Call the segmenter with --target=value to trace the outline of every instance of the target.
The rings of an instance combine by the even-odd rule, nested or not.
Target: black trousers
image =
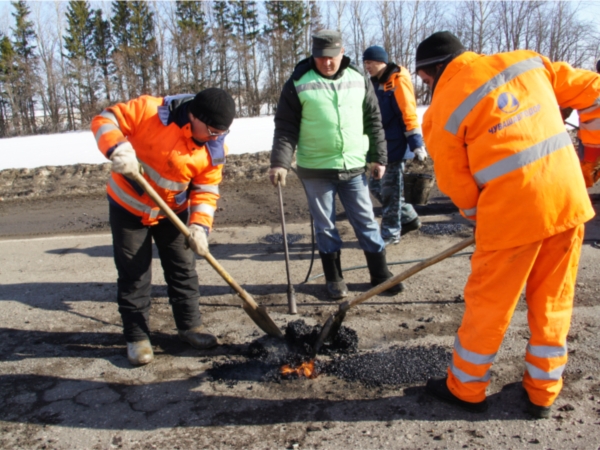
[[[114,257],[118,275],[117,288],[117,300],[123,324],[124,334],[127,342],[134,342],[149,339],[149,315],[151,304],[151,283],[152,239],[156,244],[168,289],[168,295],[177,329],[186,330],[200,325],[201,319],[198,303],[199,289],[195,254],[189,249],[185,249],[185,238],[168,219],[163,219],[156,225],[150,227],[142,225],[140,218],[117,206],[110,204],[109,217],[112,232]],[[187,220],[187,211],[178,215],[185,224]]]

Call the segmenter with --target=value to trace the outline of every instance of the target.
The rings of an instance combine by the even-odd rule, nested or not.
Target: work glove
[[[287,169],[285,169],[281,167],[274,167],[270,168],[268,173],[271,183],[276,187],[279,180],[281,182],[281,186],[285,186],[286,185],[286,181]]]
[[[129,176],[139,172],[139,163],[136,157],[135,151],[129,142],[124,142],[115,149],[110,157],[112,164],[112,171],[127,176]]]
[[[426,160],[428,156],[426,149],[423,147],[419,147],[415,149],[414,148],[413,152],[417,159],[422,162]]]
[[[201,256],[206,256],[209,252],[209,250],[206,230],[203,226],[195,224],[191,224],[189,227],[190,234],[187,240],[188,246],[197,254]]]

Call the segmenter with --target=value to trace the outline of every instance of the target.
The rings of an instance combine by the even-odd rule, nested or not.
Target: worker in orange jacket
[[[579,128],[578,132],[579,144],[579,153],[581,166],[586,184],[588,188],[593,186],[600,178],[600,137],[598,131],[600,128],[600,118],[598,118],[598,110],[600,107],[600,98],[597,98],[591,107],[583,110],[579,110]],[[596,64],[596,71],[600,75],[600,59]]]
[[[438,186],[458,206],[462,215],[476,223],[476,248],[471,260],[472,270],[465,288],[465,313],[454,343],[453,359],[446,378],[428,381],[426,390],[437,398],[475,412],[487,410],[486,389],[490,381],[490,370],[521,293],[525,289],[531,336],[526,350],[523,383],[527,396],[527,410],[536,418],[549,418],[551,406],[562,388],[562,375],[567,359],[567,335],[570,324],[576,275],[584,231],[584,223],[594,216],[576,154],[558,108],[571,107],[592,120],[600,117],[600,77],[592,72],[575,69],[565,62],[554,63],[532,51],[522,50],[488,56],[466,51],[457,37],[445,31],[435,33],[419,44],[416,55],[417,74],[432,90],[432,101],[423,119],[424,137],[434,164]],[[600,143],[600,130],[589,137]]]
[[[208,253],[207,236],[212,226],[227,149],[223,141],[235,116],[235,104],[230,95],[221,89],[209,88],[195,95],[181,95],[162,97],[142,96],[133,100],[111,106],[93,119],[91,126],[100,150],[112,163],[112,173],[107,185],[109,205],[109,217],[113,238],[113,248],[116,267],[118,272],[117,299],[122,320],[129,361],[134,365],[148,364],[154,359],[149,337],[149,314],[151,303],[151,281],[152,239],[156,244],[168,287],[168,295],[180,339],[199,349],[209,348],[218,344],[216,338],[202,328],[198,305],[199,289],[194,252],[200,255]],[[141,169],[150,184],[188,227],[191,235],[187,240],[183,236],[138,184],[129,177],[134,173],[138,173]]]

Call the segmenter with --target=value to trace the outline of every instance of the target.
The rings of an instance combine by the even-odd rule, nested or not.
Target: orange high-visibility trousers
[[[526,371],[523,377],[523,384],[532,402],[540,406],[551,406],[562,388],[562,375],[567,359],[566,338],[569,330],[576,277],[584,231],[584,224],[540,241],[505,250],[487,251],[475,250],[471,260],[472,270],[465,288],[465,312],[455,340],[452,363],[448,369],[448,387],[453,394],[464,401],[479,402],[485,399],[485,391],[490,381],[490,370],[524,286],[528,310],[528,322],[531,334],[525,356]]]
[[[584,152],[582,160],[580,162],[586,185],[587,188],[593,187],[596,182],[600,179],[600,146],[584,146]]]

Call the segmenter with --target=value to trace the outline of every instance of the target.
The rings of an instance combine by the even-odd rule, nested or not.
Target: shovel
[[[417,264],[360,295],[352,300],[341,303],[338,311],[330,316],[325,323],[313,349],[312,356],[314,358],[324,343],[335,338],[346,315],[347,311],[399,283],[422,270],[441,261],[474,243],[474,236],[461,241],[453,246],[436,255]]]
[[[207,255],[202,255],[208,262],[219,274],[237,293],[244,303],[242,304],[244,310],[257,326],[270,336],[283,337],[283,333],[273,321],[264,307],[258,305],[250,295],[233,279],[210,253],[205,254]],[[129,177],[139,184],[168,218],[187,239],[191,235],[187,227],[172,210],[140,173],[135,173]]]
[[[287,293],[289,314],[297,314],[297,308],[294,289],[291,280],[289,264],[289,256],[284,212],[282,191],[280,179],[277,183],[279,202],[279,206],[281,218],[282,231],[283,237],[286,269],[288,286]]]

